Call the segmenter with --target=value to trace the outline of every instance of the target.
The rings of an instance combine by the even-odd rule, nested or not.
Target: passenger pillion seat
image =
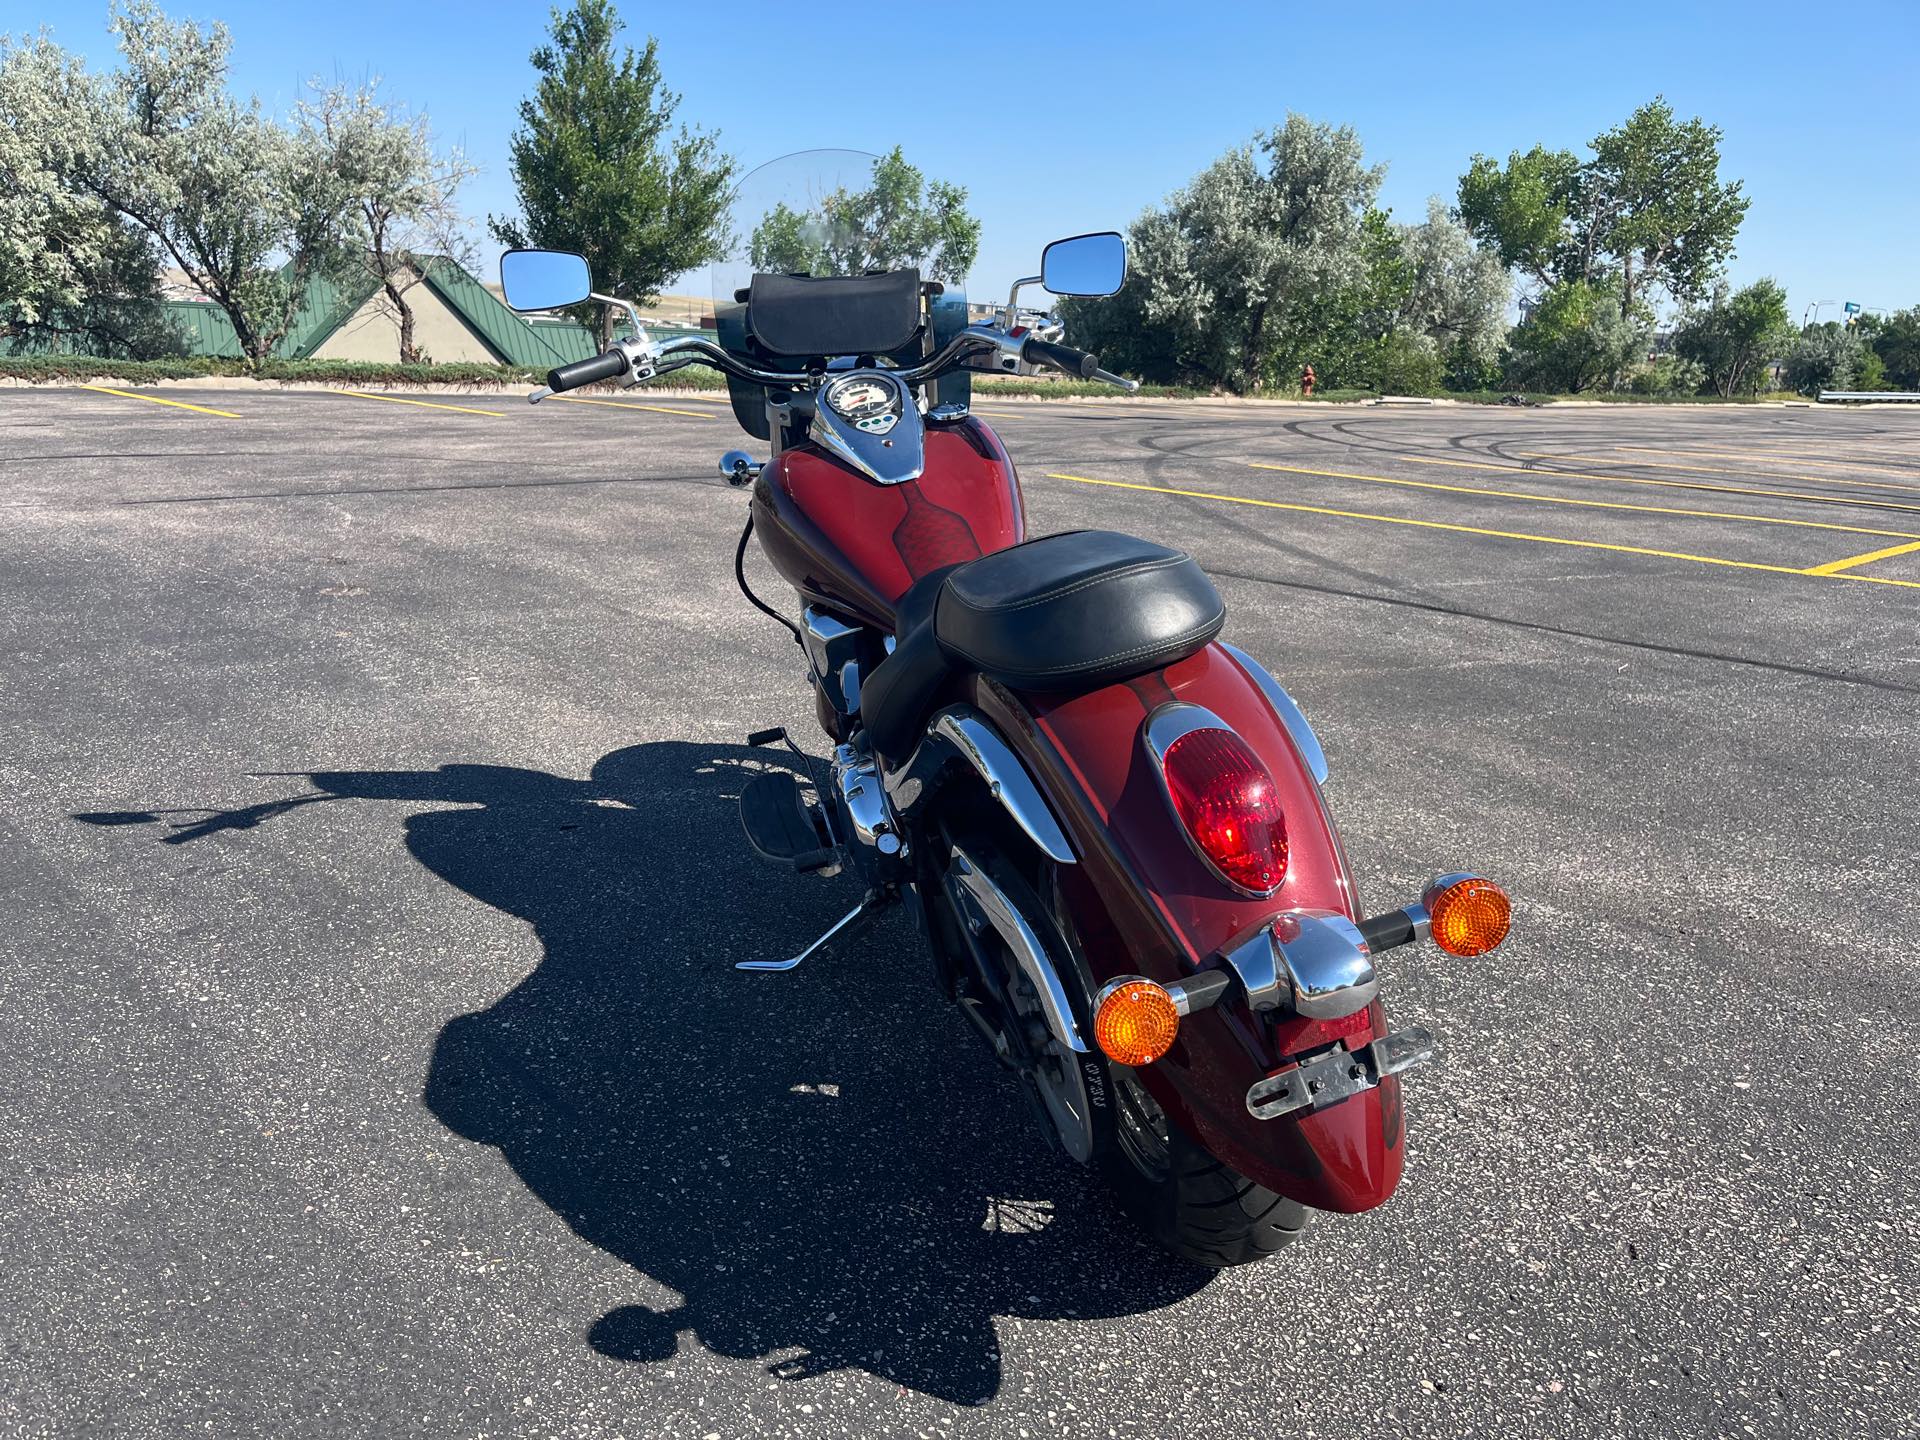
[[[979,673],[1019,691],[1083,691],[1131,678],[1189,656],[1209,644],[1225,622],[1224,604],[1203,571],[1186,553],[1116,532],[1086,530],[1041,538],[924,575],[903,595],[896,609],[896,648],[861,688],[862,721],[876,750],[892,763],[910,754],[941,691],[962,672]]]

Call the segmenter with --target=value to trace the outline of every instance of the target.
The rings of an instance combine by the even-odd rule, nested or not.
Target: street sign
[[[1856,302],[1845,302],[1844,307],[1844,312],[1848,314],[1852,314],[1860,312],[1863,306]]]

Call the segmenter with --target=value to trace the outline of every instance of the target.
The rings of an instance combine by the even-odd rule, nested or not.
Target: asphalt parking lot
[[[1384,978],[1390,1014],[1440,1035],[1444,1062],[1408,1083],[1408,1178],[1382,1211],[1321,1221],[1277,1262],[1208,1279],[1161,1260],[1037,1132],[1016,1093],[927,986],[903,924],[784,976],[735,973],[733,959],[788,953],[852,903],[846,890],[757,865],[732,813],[747,730],[781,723],[815,736],[796,652],[732,587],[743,500],[713,468],[743,438],[713,402],[672,396],[526,407],[515,396],[384,398],[309,392],[0,390],[0,1434],[367,1436],[1889,1436],[1920,1431],[1920,1210],[1912,1040],[1920,1021],[1920,414],[1738,408],[1432,409],[981,404],[1020,464],[1034,533],[1100,525],[1187,546],[1229,603],[1228,637],[1266,661],[1313,718],[1333,766],[1330,797],[1365,892],[1399,896],[1436,871],[1481,867],[1516,895],[1516,938],[1485,962],[1395,951]]]

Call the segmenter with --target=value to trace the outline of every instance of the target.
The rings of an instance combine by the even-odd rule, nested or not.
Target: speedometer
[[[897,394],[892,384],[870,376],[852,376],[837,382],[828,389],[826,396],[827,403],[838,414],[856,423],[894,409]]]

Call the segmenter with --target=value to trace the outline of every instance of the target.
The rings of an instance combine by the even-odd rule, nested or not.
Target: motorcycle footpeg
[[[837,853],[826,840],[811,808],[806,802],[794,777],[782,771],[758,775],[743,787],[739,801],[741,821],[750,845],[763,859],[804,874],[833,865]]]

